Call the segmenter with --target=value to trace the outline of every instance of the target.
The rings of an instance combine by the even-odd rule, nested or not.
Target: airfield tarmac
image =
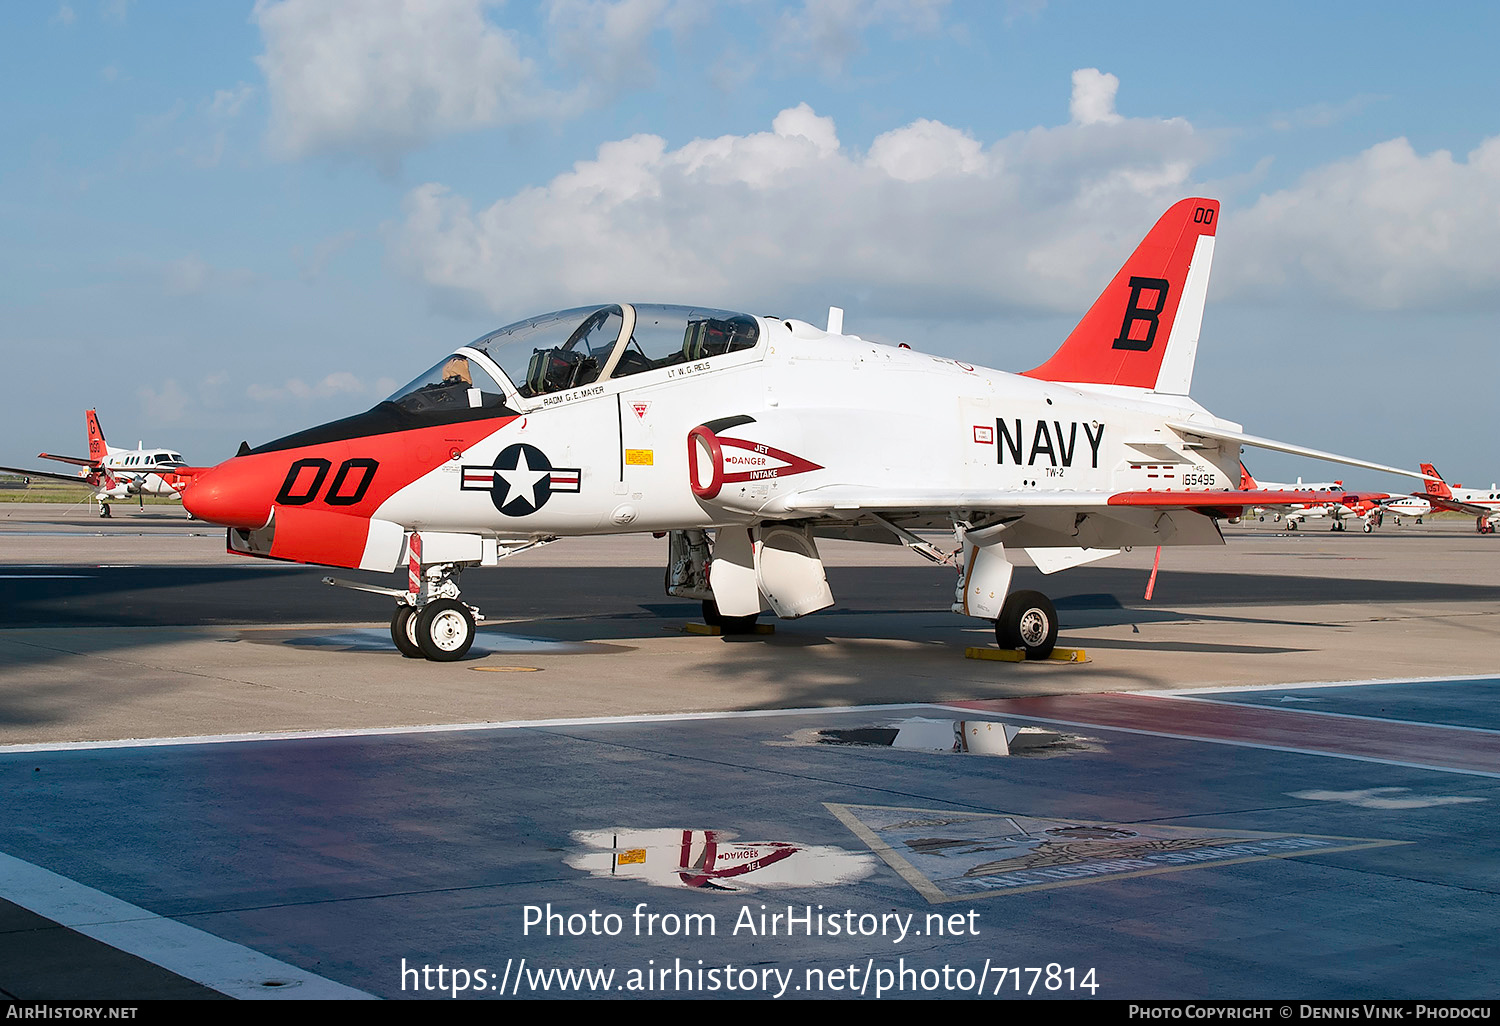
[[[1140,550],[1048,578],[1018,568],[1016,586],[1039,588],[1058,602],[1063,645],[1084,649],[1089,662],[1018,664],[964,659],[964,647],[993,645],[991,630],[948,613],[954,575],[896,546],[824,545],[836,606],[765,635],[724,639],[683,632],[698,609],[661,593],[664,539],[568,540],[464,577],[464,595],[488,616],[471,658],[452,665],[402,659],[388,642],[388,600],[319,584],[326,571],[226,556],[222,536],[166,506],[104,520],[62,506],[0,505],[0,770],[7,809],[0,842],[0,997],[445,996],[456,989],[402,967],[463,968],[471,997],[562,995],[538,970],[615,968],[620,975],[586,993],[657,996],[773,996],[886,997],[959,996],[966,983],[992,996],[1261,998],[1492,997],[1500,984],[1494,831],[1487,813],[1500,793],[1500,553],[1467,519],[1340,533],[1254,522],[1226,529],[1226,547],[1165,549],[1152,601],[1143,598],[1154,552]],[[974,719],[1049,729],[1052,740],[1007,758],[827,741]],[[745,929],[764,907],[845,917],[856,936]],[[714,936],[662,934],[671,917],[712,917]],[[550,907],[564,917],[561,935],[526,925],[527,909]],[[639,906],[664,917],[643,934]]]

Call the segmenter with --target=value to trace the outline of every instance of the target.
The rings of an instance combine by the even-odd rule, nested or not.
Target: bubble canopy
[[[485,367],[498,371],[521,399],[530,398],[755,348],[761,334],[757,320],[751,315],[711,308],[655,304],[585,306],[529,318],[492,331],[454,353],[389,397],[388,401],[418,415],[451,407],[467,407],[477,411],[504,405],[504,387]]]

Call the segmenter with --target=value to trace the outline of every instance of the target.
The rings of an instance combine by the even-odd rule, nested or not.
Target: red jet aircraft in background
[[[806,322],[709,308],[617,303],[547,314],[503,327],[453,352],[368,412],[265,443],[201,473],[183,497],[195,516],[227,526],[229,551],[298,562],[385,571],[408,564],[406,589],[374,589],[397,599],[390,633],[403,655],[459,659],[471,644],[478,611],[459,600],[458,573],[563,536],[643,532],[668,533],[667,592],[704,601],[704,617],[730,631],[747,629],[764,609],[795,618],[833,604],[816,544],[820,537],[899,543],[958,570],[953,611],[993,621],[999,645],[1045,656],[1057,641],[1057,611],[1039,591],[1011,591],[1010,545],[1048,574],[1141,545],[1224,544],[1217,524],[1251,505],[1339,501],[1342,495],[1248,491],[1239,487],[1239,453],[1245,444],[1420,478],[1409,471],[1252,436],[1189,398],[1220,206],[1216,200],[1181,200],[1162,216],[1058,350],[1043,365],[1016,375],[842,334],[842,311],[831,311],[827,330]],[[952,529],[958,548],[943,552],[914,532]]]

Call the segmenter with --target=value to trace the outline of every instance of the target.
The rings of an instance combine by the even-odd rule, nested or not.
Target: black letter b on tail
[[[1134,276],[1129,279],[1131,297],[1121,327],[1119,337],[1113,341],[1113,349],[1148,351],[1152,348],[1159,325],[1159,317],[1166,304],[1170,283],[1166,279]],[[1141,293],[1146,290],[1155,290],[1155,305],[1148,308],[1140,305]],[[1132,329],[1136,323],[1145,323],[1145,338],[1132,338]]]

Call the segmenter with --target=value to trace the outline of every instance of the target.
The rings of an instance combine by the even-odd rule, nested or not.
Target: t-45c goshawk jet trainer
[[[804,322],[699,307],[613,304],[552,313],[508,325],[460,348],[368,412],[274,440],[196,474],[183,499],[195,517],[227,526],[230,551],[290,561],[388,572],[409,565],[407,589],[373,589],[397,598],[391,637],[405,655],[441,661],[461,658],[473,640],[477,610],[459,600],[458,574],[560,537],[635,532],[668,533],[667,592],[703,601],[705,618],[730,632],[747,630],[767,607],[781,618],[799,617],[833,604],[816,543],[820,537],[897,542],[959,570],[954,612],[994,621],[1000,646],[1050,653],[1058,632],[1054,605],[1037,591],[1012,591],[1008,547],[1023,549],[1044,574],[1106,557],[1132,545],[1223,544],[1217,523],[1250,505],[1341,499],[1336,494],[1246,492],[1238,487],[1242,444],[1414,476],[1411,472],[1251,436],[1198,406],[1189,393],[1218,219],[1218,201],[1186,198],[1165,213],[1053,356],[1033,371],[1006,373],[841,334],[842,311],[832,310],[827,331]],[[952,529],[960,545],[945,553],[916,532]]]

